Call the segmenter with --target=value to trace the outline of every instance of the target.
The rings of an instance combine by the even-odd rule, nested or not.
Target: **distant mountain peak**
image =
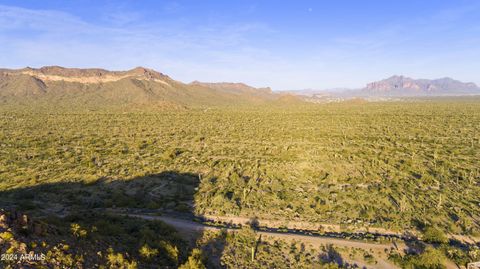
[[[449,77],[442,77],[444,78],[435,79],[438,81],[452,81],[455,80]]]
[[[169,77],[153,69],[143,67],[139,66],[125,72],[123,73],[130,75],[138,76],[142,76],[148,79],[169,79]]]
[[[405,79],[409,79],[408,77],[401,75],[394,75],[390,77],[386,79],[388,80],[392,80]]]
[[[153,69],[145,68],[147,67],[138,66],[128,71],[135,72],[143,72],[154,71]]]

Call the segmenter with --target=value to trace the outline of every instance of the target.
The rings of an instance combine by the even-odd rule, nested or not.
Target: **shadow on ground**
[[[175,268],[187,261],[198,240],[204,236],[202,228],[191,231],[176,231],[160,221],[153,221],[127,216],[128,212],[142,212],[142,214],[172,214],[186,218],[201,217],[194,212],[194,195],[199,186],[200,178],[197,174],[166,171],[161,173],[138,177],[127,180],[109,180],[102,178],[90,183],[74,182],[47,183],[29,187],[12,189],[0,192],[0,207],[4,209],[6,222],[4,223],[5,229],[12,228],[19,233],[14,237],[25,241],[26,245],[34,241],[50,240],[49,244],[56,245],[63,241],[72,245],[85,255],[99,251],[105,253],[110,248],[119,253],[127,253],[127,258],[138,261],[140,268],[156,268],[160,266]],[[202,260],[210,267],[220,268],[220,259],[225,243],[225,235],[209,239],[202,246],[204,250],[204,256],[210,258]],[[97,257],[89,261],[84,264],[94,264],[103,260]],[[85,230],[85,238],[78,240],[81,236],[77,235]],[[78,231],[74,232],[72,226],[79,223]],[[43,229],[37,224],[33,225],[34,219],[36,223],[42,223]],[[88,255],[84,257],[85,261],[89,259]],[[67,251],[65,255],[74,253]],[[26,218],[25,224],[21,219]],[[157,254],[155,249],[160,250]]]

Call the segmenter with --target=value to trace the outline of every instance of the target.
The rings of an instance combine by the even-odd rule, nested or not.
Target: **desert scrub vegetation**
[[[11,210],[0,210],[0,249],[3,253],[15,255],[14,259],[5,259],[0,262],[0,268],[100,268],[109,269],[168,268],[196,269],[209,268],[355,268],[355,261],[343,259],[344,249],[341,254],[333,245],[323,245],[316,248],[296,241],[290,242],[263,237],[250,227],[244,227],[233,232],[205,230],[192,234],[193,244],[181,238],[173,228],[159,221],[150,221],[122,216],[94,213],[88,211],[78,212],[62,218],[54,217],[32,218],[12,208]],[[40,259],[20,259],[20,255],[42,255]]]
[[[0,261],[0,267],[5,268],[106,268],[116,269],[121,268],[127,269],[146,268],[176,268],[185,261],[189,250],[187,242],[182,239],[173,228],[159,221],[146,221],[138,219],[85,212],[80,212],[62,218],[48,217],[34,220],[16,210],[10,211],[1,210],[0,215],[0,250],[4,253],[9,253],[17,257]],[[43,255],[42,259],[22,260],[18,257],[29,254]],[[38,224],[41,219],[42,227],[38,229]]]
[[[355,268],[353,263],[348,263],[336,249],[331,245],[326,245],[316,248],[297,242],[289,242],[282,240],[267,240],[258,234],[251,227],[243,227],[242,229],[232,232],[204,231],[202,235],[197,241],[197,257],[197,261],[208,268],[341,268],[342,266]]]
[[[26,210],[61,208],[65,203],[72,207],[138,207],[187,211],[193,208],[197,214],[224,215],[338,224],[351,227],[381,227],[397,231],[414,230],[425,231],[429,226],[448,234],[479,235],[480,203],[480,99],[462,100],[430,100],[418,102],[396,102],[353,104],[333,104],[284,109],[277,107],[246,109],[225,108],[148,111],[130,113],[56,110],[16,110],[0,108],[0,201],[5,204],[15,204]],[[47,188],[56,183],[56,190],[49,192],[27,190]],[[180,176],[156,176],[166,171],[176,171]],[[78,184],[74,191],[66,190]],[[110,184],[98,184],[98,182],[114,182]]]

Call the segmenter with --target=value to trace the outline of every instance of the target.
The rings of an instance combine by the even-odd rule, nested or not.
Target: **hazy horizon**
[[[360,88],[370,82],[396,75],[430,79],[449,77],[466,82],[480,83],[477,71],[480,67],[480,31],[478,14],[480,3],[473,1],[421,1],[404,1],[395,3],[382,1],[340,1],[333,3],[320,3],[316,1],[299,1],[279,4],[273,1],[258,1],[226,2],[216,1],[197,2],[191,1],[144,2],[120,1],[99,3],[95,2],[29,1],[0,1],[0,43],[1,67],[15,68],[55,65],[84,68],[95,67],[113,70],[125,70],[137,66],[145,66],[157,70],[183,82],[199,81],[216,82],[241,82],[257,87],[270,87],[274,90],[288,90],[346,88]]]

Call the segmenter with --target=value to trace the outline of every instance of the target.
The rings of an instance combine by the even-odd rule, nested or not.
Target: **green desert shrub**
[[[423,235],[423,239],[427,242],[431,243],[444,244],[449,242],[448,238],[442,230],[436,227],[432,226],[426,228]]]

